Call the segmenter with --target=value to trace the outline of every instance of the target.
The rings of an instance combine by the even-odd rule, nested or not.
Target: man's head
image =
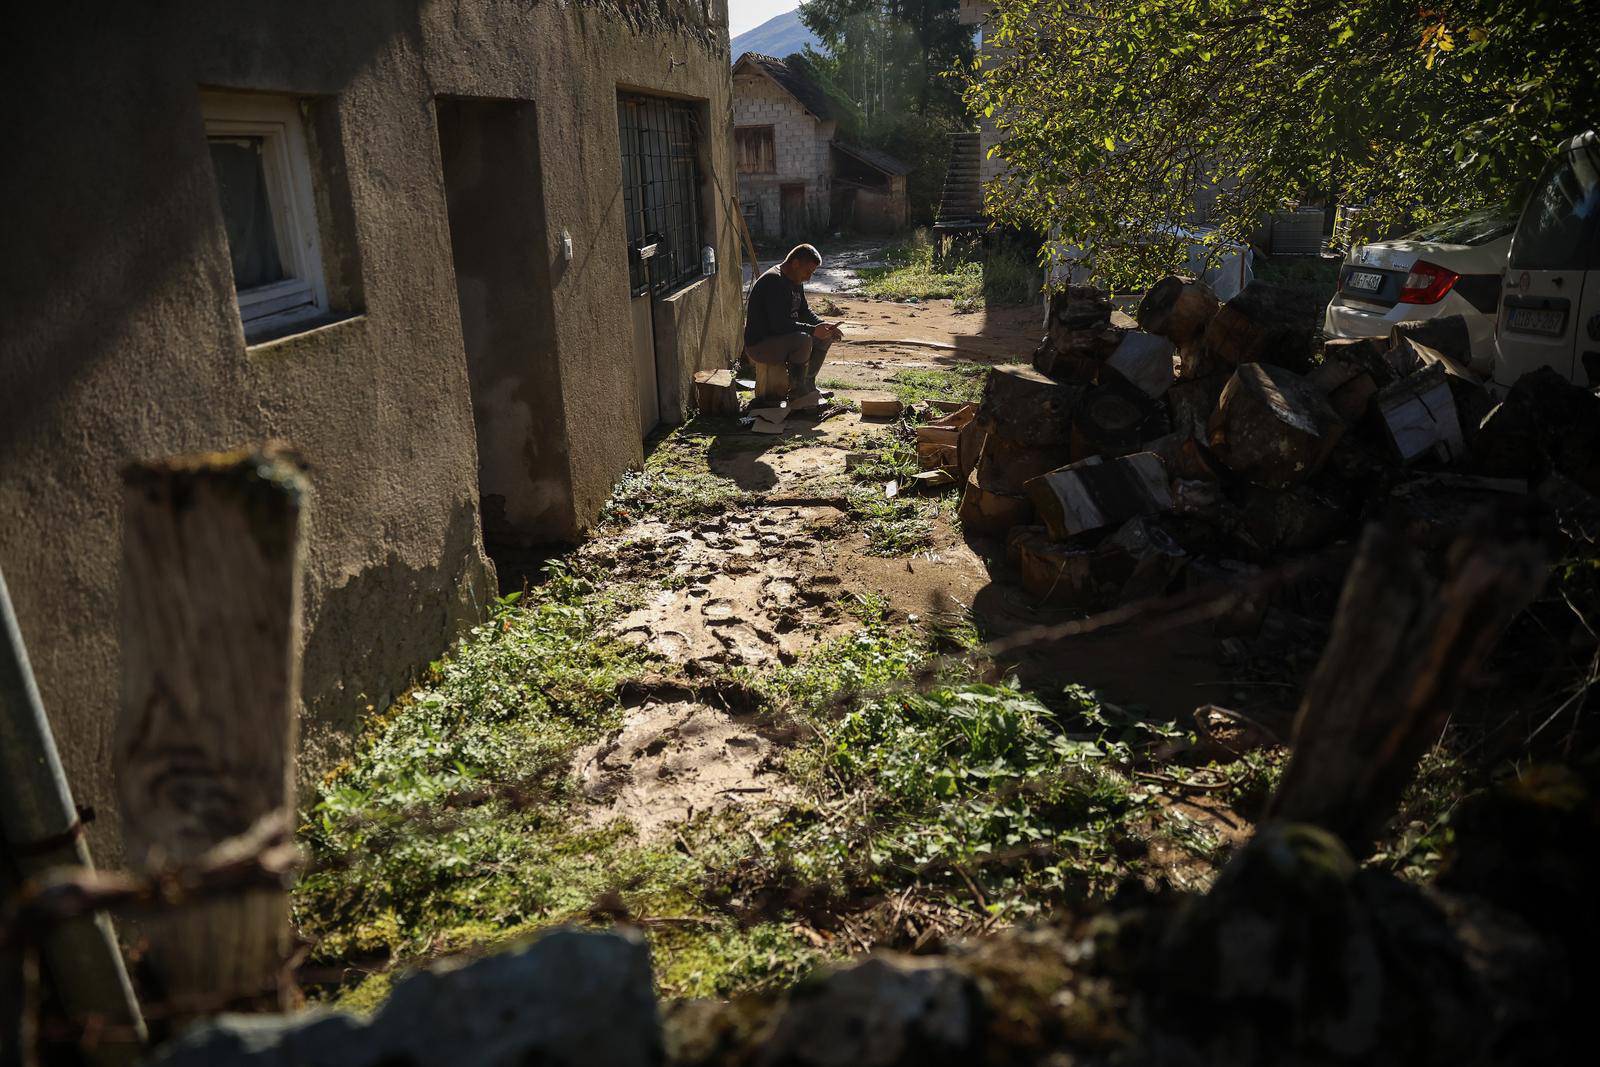
[[[781,273],[793,283],[802,284],[808,281],[823,259],[818,251],[812,244],[802,244],[796,246],[789,252],[780,268]]]

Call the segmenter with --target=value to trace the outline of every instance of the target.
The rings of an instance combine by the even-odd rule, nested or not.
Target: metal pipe
[[[27,655],[4,577],[0,572],[0,731],[0,839],[22,883],[50,869],[93,866]],[[43,966],[72,1022],[88,1026],[92,1046],[82,1050],[89,1061],[100,1065],[134,1063],[146,1038],[143,1020],[109,916],[103,912],[58,925],[39,936]],[[104,1034],[95,1041],[93,1030]]]

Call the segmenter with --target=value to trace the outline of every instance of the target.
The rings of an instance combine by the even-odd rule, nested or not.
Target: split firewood
[[[1503,628],[1536,596],[1546,580],[1548,565],[1537,541],[1486,529],[1461,536],[1449,551],[1443,583],[1435,584],[1424,557],[1393,528],[1374,526],[1367,529],[1345,583],[1329,642],[1307,686],[1295,723],[1291,759],[1268,809],[1271,819],[1316,823],[1338,835],[1357,857],[1365,856],[1392,814],[1422,755],[1438,738],[1450,714],[1478,674]]]
[[[1202,336],[1219,307],[1218,300],[1207,285],[1187,278],[1169,274],[1148,290],[1137,309],[1136,317],[1142,331],[1161,336],[1181,346]]]
[[[1202,443],[1191,434],[1175,432],[1149,442],[1144,449],[1159,455],[1170,477],[1175,480],[1182,480],[1216,482],[1220,480],[1221,474]]]
[[[1074,459],[1069,445],[1036,446],[1016,441],[999,433],[990,433],[985,437],[975,466],[980,484],[991,490],[1014,495],[1025,495],[1025,484],[1033,478],[1063,466]]]
[[[1391,444],[1402,463],[1409,463],[1425,456],[1434,455],[1446,462],[1455,462],[1465,455],[1466,448],[1447,374],[1443,366],[1435,363],[1395,383],[1377,394],[1376,405],[1388,431]]]
[[[1051,294],[1047,307],[1045,326],[1047,333],[1059,332],[1064,333],[1102,329],[1110,325],[1114,306],[1107,292],[1092,286],[1069,286]]]
[[[1051,539],[1046,528],[1041,526],[1018,526],[1011,530],[1007,542],[1008,555],[1018,571],[1024,589],[1041,604],[1087,612],[1103,610],[1116,604],[1121,592],[1137,562],[1119,546],[1086,548],[1067,545]]]
[[[1315,367],[1306,378],[1326,395],[1332,407],[1346,423],[1352,425],[1360,421],[1370,409],[1378,387],[1371,373],[1358,364],[1338,359],[1329,359]]]
[[[1204,439],[1208,433],[1209,422],[1232,372],[1225,372],[1176,381],[1165,396],[1172,431]]]
[[[873,393],[860,397],[859,402],[862,418],[889,419],[898,417],[902,409],[902,403],[891,393]]]
[[[1402,321],[1391,327],[1388,337],[1390,348],[1396,347],[1403,339],[1408,339],[1440,353],[1463,366],[1470,366],[1472,362],[1471,342],[1466,319],[1462,314],[1427,319]]]
[[[724,369],[715,371],[699,371],[694,376],[694,388],[697,408],[702,414],[720,416],[738,416],[740,403],[732,370]]]
[[[1173,366],[1174,378],[1179,381],[1192,380],[1220,374],[1225,376],[1231,370],[1229,366],[1207,353],[1202,339],[1192,339],[1175,348]]]
[[[1317,473],[1346,426],[1326,399],[1309,381],[1283,368],[1258,362],[1242,365],[1229,380],[1209,424],[1208,443],[1222,463],[1254,484],[1270,488],[1287,488]]]
[[[1390,345],[1385,338],[1357,338],[1353,339],[1333,339],[1324,342],[1322,350],[1322,364],[1343,363],[1359,367],[1368,373],[1379,388],[1387,386],[1399,377],[1388,357]]]
[[[1160,399],[1174,382],[1174,345],[1163,337],[1139,331],[1123,332],[1117,347],[1105,361],[1105,370],[1114,373],[1137,387],[1152,398]]]
[[[1245,289],[1222,306],[1211,319],[1204,334],[1205,349],[1209,355],[1233,367],[1253,362],[1268,362],[1283,366],[1297,367],[1307,363],[1312,330],[1295,308],[1296,296],[1280,287],[1252,281]]]
[[[958,518],[964,528],[972,532],[992,534],[1004,534],[1015,526],[1028,522],[1032,518],[1033,506],[1027,495],[998,491],[980,484],[978,468],[974,469],[967,477],[958,510]]]
[[[1131,383],[1121,378],[1110,378],[1102,384],[1085,389],[1072,409],[1072,459],[1083,459],[1096,455],[1111,458],[1145,450],[1145,443],[1167,434],[1170,428],[1164,405]]]
[[[985,381],[979,413],[987,431],[1023,444],[1040,446],[1065,445],[1070,442],[1070,417],[1073,404],[1082,392],[1082,387],[1055,381],[1030,367],[1018,364],[992,368]]]
[[[1085,532],[1119,524],[1136,517],[1172,509],[1167,473],[1158,455],[1146,452],[1109,460],[1092,457],[1030,480],[1026,490],[1054,539],[1064,540]]]
[[[1270,553],[1284,551],[1307,551],[1323,547],[1353,532],[1355,520],[1342,502],[1330,494],[1301,484],[1286,490],[1253,487],[1246,493],[1243,508],[1245,528],[1263,551]]]

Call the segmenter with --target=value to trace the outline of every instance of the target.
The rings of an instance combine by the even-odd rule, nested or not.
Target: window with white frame
[[[299,106],[292,98],[259,94],[205,92],[201,99],[205,128],[231,259],[239,311],[247,340],[328,313],[328,301],[321,260],[311,171]]]

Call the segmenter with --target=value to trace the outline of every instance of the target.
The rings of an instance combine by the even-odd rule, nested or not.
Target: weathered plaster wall
[[[743,70],[734,79],[733,126],[774,126],[776,174],[770,175],[739,174],[738,178],[740,202],[760,204],[760,224],[757,232],[763,236],[778,236],[781,232],[781,185],[801,183],[806,184],[806,205],[812,229],[826,227],[829,215],[829,181],[832,171],[830,145],[838,127],[836,121],[819,122],[791,95],[758,71]]]
[[[304,699],[313,718],[344,723],[405,685],[414,666],[436,656],[461,623],[479,614],[493,586],[479,536],[476,446],[433,101],[439,94],[528,100],[536,112],[553,335],[568,445],[573,534],[596,515],[617,475],[641,459],[631,361],[615,95],[619,86],[706,101],[711,165],[732,174],[725,0],[673,0],[645,11],[597,4],[466,0],[220,5],[193,1],[152,6],[63,3],[33,10],[11,27],[7,119],[17,146],[3,174],[10,211],[0,273],[0,557],[77,799],[100,810],[91,843],[102,858],[118,853],[108,760],[118,681],[119,469],[133,459],[283,437],[305,456],[314,490],[308,533]],[[197,97],[201,85],[313,97],[316,169],[336,190],[321,212],[349,226],[348,242],[324,242],[331,284],[361,315],[267,346],[245,347]],[[676,353],[682,376],[722,362],[739,326],[737,271],[725,270],[687,299],[675,334],[703,338],[703,348]],[[708,190],[708,227],[723,264],[737,263],[727,194]],[[577,246],[570,264],[559,253],[563,227]]]

